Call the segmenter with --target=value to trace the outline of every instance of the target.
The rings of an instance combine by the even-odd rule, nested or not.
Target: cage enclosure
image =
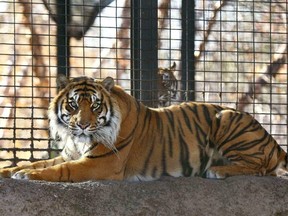
[[[60,73],[70,77],[84,75],[99,79],[110,76],[129,93],[148,106],[153,107],[167,106],[190,100],[224,105],[251,113],[273,136],[285,151],[287,151],[287,75],[287,26],[288,1],[257,1],[253,0],[237,1],[145,0],[38,0],[32,1],[26,0],[10,1],[0,1],[0,35],[1,39],[0,64],[0,167],[18,165],[56,156],[62,149],[49,137],[47,113],[49,103],[56,93],[56,78]],[[164,78],[167,84],[163,85]]]

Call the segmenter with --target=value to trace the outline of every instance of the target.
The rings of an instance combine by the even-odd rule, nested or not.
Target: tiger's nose
[[[90,125],[90,123],[83,123],[77,122],[77,124],[76,122],[77,126],[83,130],[89,127]]]

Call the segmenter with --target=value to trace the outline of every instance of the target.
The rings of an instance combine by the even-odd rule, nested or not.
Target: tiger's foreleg
[[[111,163],[107,162],[95,161],[97,160],[87,158],[83,158],[78,160],[70,161],[46,168],[40,169],[24,169],[19,171],[12,176],[12,178],[17,179],[37,180],[41,180],[57,182],[78,182],[92,180],[102,180],[106,179],[111,180],[123,180],[124,172],[121,168],[117,168],[120,163],[115,163],[114,162],[115,166],[111,165]]]
[[[41,169],[53,166],[64,162],[64,160],[61,155],[52,159],[39,161],[32,163],[28,165],[20,166],[15,167],[7,168],[0,169],[0,178],[9,178],[11,177],[17,172],[24,169],[28,169],[32,170]]]

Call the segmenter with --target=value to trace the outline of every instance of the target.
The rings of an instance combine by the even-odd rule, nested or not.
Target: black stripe
[[[204,175],[205,169],[210,159],[210,157],[205,153],[205,149],[203,149],[198,146],[198,150],[200,153],[200,171],[199,175],[202,176]]]
[[[67,91],[65,98],[65,99],[62,100],[60,104],[60,110],[58,108],[59,106],[58,105],[59,101],[56,102],[56,107],[55,105],[54,109],[55,114],[56,112],[57,118],[60,111],[61,113],[62,115],[62,111],[64,102],[65,100],[68,104],[68,99],[69,95]]]
[[[169,156],[172,157],[173,157],[173,148],[174,150],[173,146],[173,142],[172,139],[173,141],[171,134],[171,129],[170,131],[169,127],[167,127],[168,140],[169,150]]]
[[[173,112],[171,110],[165,109],[165,112],[164,112],[168,120],[169,124],[167,125],[170,125],[172,127],[175,125]],[[173,127],[173,133],[175,137],[175,130]]]
[[[74,84],[72,88],[70,88],[77,92],[82,90],[85,91],[89,90],[90,91],[94,91],[92,92],[97,93],[97,90],[96,89],[98,86],[91,84],[90,84],[86,82],[84,82],[80,83]]]
[[[66,163],[65,167],[67,170],[67,180],[70,181],[72,180],[70,180],[71,178],[71,171],[68,165]]]
[[[165,143],[167,142],[164,142],[164,145],[162,147],[162,162],[161,160],[162,164],[162,174],[166,175],[167,171],[167,169],[166,162],[167,164],[166,157],[166,148]]]
[[[275,168],[277,168],[279,164],[277,163],[275,163],[275,167],[274,165],[271,169],[267,169],[266,172],[266,173],[270,173],[275,170],[277,169]]]
[[[268,155],[268,158],[269,162],[270,162],[272,158],[274,155],[274,154],[276,151],[277,146],[275,145],[273,145],[273,147]],[[271,142],[270,140],[269,144]]]
[[[148,109],[146,109],[144,120],[142,128],[143,132],[144,130],[147,126],[148,124],[148,128],[149,127],[151,120],[151,111]]]
[[[196,135],[197,143],[202,146],[205,147],[206,145],[206,139],[208,131],[209,132],[208,130],[207,133],[203,130],[201,126],[202,125],[197,124],[199,123],[194,122],[196,130],[195,135]]]
[[[210,125],[211,125],[212,122],[209,110],[207,106],[203,106],[203,113],[207,124]],[[214,114],[215,117],[216,112],[212,113]]]
[[[88,152],[93,150],[94,148],[98,146],[98,143],[93,143],[84,153],[84,154],[88,153]]]
[[[180,109],[184,118],[184,120],[186,124],[186,125],[189,129],[191,133],[193,133],[192,129],[191,122],[186,112],[183,108],[184,107],[180,107]]]
[[[81,96],[88,97],[92,95],[97,93],[98,92],[94,89],[87,89],[86,87],[84,88],[74,89],[74,91],[77,95]]]
[[[230,116],[233,116],[231,118],[231,122],[235,122],[234,121],[236,122],[233,124],[238,123],[242,120],[243,120],[243,114],[242,113],[232,112],[231,111]],[[249,122],[251,123],[254,121]]]
[[[181,119],[178,118],[178,132],[179,136],[185,136],[184,130],[183,130],[182,126],[181,122],[182,123]]]
[[[216,113],[221,111],[225,109],[225,108],[218,105],[212,104],[209,105],[212,106],[216,111]],[[236,110],[231,108],[231,110],[235,110],[234,111]],[[230,110],[230,108],[228,109]]]
[[[193,112],[194,116],[195,117],[196,117],[198,121],[200,121],[198,107],[201,105],[196,104],[192,103],[194,104],[187,104],[187,108],[191,111]]]
[[[154,178],[158,177],[156,176],[157,172],[158,171],[157,166],[154,166],[153,170],[152,171],[152,175],[150,175]]]
[[[102,105],[105,97],[103,93],[104,92],[101,92],[100,98],[100,102]],[[110,100],[111,100],[111,99],[110,98]]]
[[[59,108],[58,110],[58,105],[59,101],[56,101],[54,108],[54,112],[57,116],[58,119]],[[62,107],[63,99],[61,105],[60,107]]]
[[[225,135],[227,138],[220,144],[218,144],[218,150],[224,146],[224,145],[233,140],[239,137],[245,133],[247,128],[252,127],[250,126],[254,123],[253,122],[249,124],[244,127],[240,125],[236,125],[233,121],[234,121],[234,117],[228,126],[228,128],[232,128],[233,125],[234,129],[233,130],[229,130],[229,135],[227,132]],[[235,132],[240,129],[238,128],[241,128],[239,132]],[[221,126],[221,123],[220,124]]]
[[[61,182],[63,175],[63,165],[60,165],[60,172],[59,181]]]
[[[217,118],[216,117],[215,115],[214,121],[211,128],[212,128],[212,133],[211,132],[210,130],[210,134],[212,134],[213,132],[213,137],[210,137],[211,139],[217,143],[222,137],[217,137],[217,135],[220,129],[221,119]],[[214,125],[215,123],[215,127],[213,127]]]
[[[113,104],[111,98],[109,98],[109,102],[108,100],[111,114],[111,118],[115,116],[115,113]],[[108,106],[107,109],[108,111]]]
[[[231,159],[229,157],[229,160],[234,162],[238,161],[242,164],[244,164],[244,160],[246,164],[250,164],[249,165],[245,165],[249,167],[254,166],[253,168],[256,169],[260,169],[264,166],[263,165],[260,161],[262,161],[263,155],[262,153],[260,156],[261,157],[255,158],[257,157],[255,156],[260,154],[255,154],[247,155],[246,153],[245,157],[242,156],[238,154],[238,159],[235,158]],[[248,157],[252,159],[247,159]],[[262,164],[261,165],[261,166],[258,165]],[[257,161],[258,159],[258,163]]]
[[[235,128],[231,131],[229,131],[230,133],[230,135],[227,135],[226,133],[227,138],[231,138],[230,139],[226,139],[225,142],[228,142],[237,138],[244,134],[244,133],[249,132],[248,128],[250,128],[252,124],[251,123],[245,126],[244,127],[239,124],[238,125],[234,124],[232,123],[234,122],[231,122],[228,127],[228,128],[232,128],[233,125],[234,127]],[[239,132],[236,133],[237,130],[239,130]],[[240,127],[240,130],[239,129]]]
[[[223,156],[224,156],[228,153],[235,150],[239,151],[243,151],[248,150],[255,146],[256,145],[257,145],[263,142],[266,138],[265,136],[260,139],[251,141],[245,141],[234,143],[229,147],[224,150],[223,151]],[[269,141],[268,142],[269,144]]]
[[[68,153],[68,150],[65,146],[64,151],[64,152],[70,159],[74,160],[77,158],[72,157],[71,153],[70,155],[70,150]]]
[[[243,163],[243,159],[245,161],[251,162],[253,159],[253,161],[257,160],[262,161],[263,157],[263,152],[256,151],[258,152],[252,152],[250,153],[246,152],[241,154],[241,152],[239,155],[239,152],[234,152],[234,154],[230,154],[229,157],[229,161],[242,161]],[[249,158],[247,157],[251,157],[251,160],[245,160],[245,158]],[[228,159],[227,156],[226,158]],[[254,165],[254,162],[253,163]]]
[[[145,160],[143,168],[141,172],[140,172],[142,176],[147,176],[147,172],[149,164],[150,159],[152,156],[153,151],[155,146],[154,143],[155,145],[155,137],[151,143],[152,144],[149,151],[147,157],[146,155],[146,160]]]
[[[183,176],[187,177],[192,175],[193,169],[190,165],[189,160],[189,153],[187,144],[183,138],[181,137],[183,136],[179,136],[180,152],[180,162],[182,166],[182,172]]]
[[[100,155],[96,155],[96,156],[91,155],[85,156],[90,159],[95,159],[109,156],[115,154],[115,151],[112,150],[104,154]],[[126,144],[116,148],[117,151],[121,151],[121,150],[130,144],[130,142],[127,142]]]
[[[162,122],[163,124],[162,119],[160,116],[158,112],[154,112],[157,126],[157,131],[160,136],[161,136],[161,141],[163,138],[163,125]]]
[[[263,137],[264,137],[268,138],[267,142],[262,144],[259,149],[260,151],[264,151],[265,148],[269,145],[271,144],[269,143],[274,141],[275,142],[276,142],[272,137],[269,133],[268,135],[268,132],[264,131],[267,133],[264,133]],[[275,143],[273,144],[279,146],[278,145],[277,143],[275,144]]]

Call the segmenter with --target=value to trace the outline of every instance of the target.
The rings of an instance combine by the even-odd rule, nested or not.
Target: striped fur
[[[158,68],[158,97],[159,103],[158,107],[165,107],[170,105],[174,103],[172,102],[177,102],[177,98],[178,82],[174,74],[176,69],[176,63],[174,62],[172,66],[168,68],[161,68],[163,67]]]
[[[165,175],[177,177],[182,176],[199,176],[211,178],[223,178],[236,175],[280,175],[287,174],[287,155],[276,142],[252,116],[246,113],[241,113],[229,108],[211,104],[191,102],[164,108],[153,109],[145,106],[123,91],[119,86],[115,86],[112,78],[106,78],[102,82],[84,77],[69,80],[63,79],[60,84],[63,88],[51,103],[49,114],[52,136],[61,138],[59,142],[64,146],[61,156],[55,159],[40,161],[25,167],[8,168],[0,170],[0,176],[21,179],[34,179],[50,181],[67,181],[74,182],[103,179],[116,180],[153,180]]]

